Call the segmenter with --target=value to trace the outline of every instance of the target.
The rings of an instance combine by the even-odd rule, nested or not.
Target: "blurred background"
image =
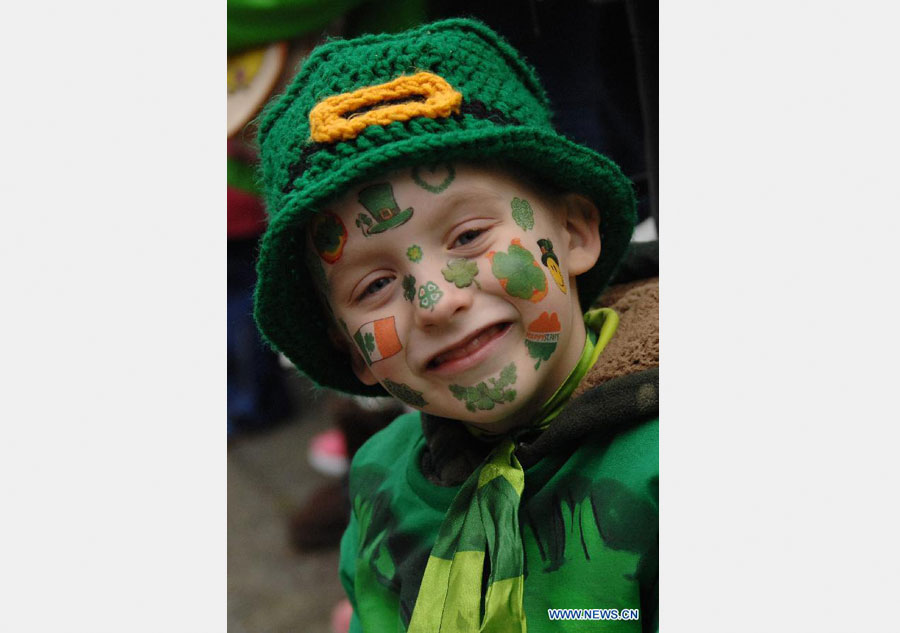
[[[228,0],[227,260],[228,620],[229,633],[345,633],[350,616],[337,573],[339,539],[350,515],[345,478],[350,458],[363,442],[402,411],[390,398],[350,398],[316,388],[261,342],[252,319],[252,296],[258,240],[265,228],[265,211],[256,179],[256,119],[268,99],[282,92],[313,47],[327,37],[351,37],[364,33],[397,31],[445,17],[477,17],[499,32],[535,66],[553,104],[557,128],[568,137],[613,158],[634,183],[639,202],[636,242],[658,238],[658,0],[514,0],[508,1],[452,0]]]

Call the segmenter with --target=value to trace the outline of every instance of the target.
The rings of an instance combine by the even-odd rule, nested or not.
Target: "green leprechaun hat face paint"
[[[376,234],[400,225],[409,220],[413,213],[413,208],[408,208],[401,211],[394,197],[390,183],[378,183],[361,190],[358,197],[359,201],[369,212],[375,220],[375,224],[367,225],[365,234]]]
[[[334,40],[320,46],[309,56],[285,93],[267,106],[260,120],[259,135],[262,180],[269,220],[260,248],[254,317],[265,339],[319,385],[365,395],[386,395],[382,387],[361,385],[324,335],[331,322],[315,295],[313,281],[305,266],[306,230],[308,222],[327,210],[328,203],[351,189],[391,171],[416,167],[418,179],[428,185],[426,193],[438,198],[454,187],[442,165],[478,161],[510,165],[525,173],[536,173],[559,189],[583,194],[598,207],[603,251],[595,267],[579,276],[578,291],[582,305],[588,306],[609,278],[628,245],[635,219],[633,189],[614,162],[561,136],[552,126],[549,102],[531,67],[493,31],[475,20],[453,19],[426,25],[403,33],[370,35],[350,40]],[[366,194],[359,213],[343,221],[348,229],[355,221],[359,230],[373,240],[409,222],[414,205],[397,204],[390,191],[380,188]],[[530,249],[535,249],[531,228],[521,241]],[[332,239],[322,252],[336,257]],[[527,210],[521,209],[517,215],[527,227]]]

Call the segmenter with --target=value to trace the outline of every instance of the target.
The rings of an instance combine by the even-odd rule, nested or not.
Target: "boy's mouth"
[[[459,361],[466,359],[472,356],[487,345],[507,332],[512,323],[504,322],[488,326],[479,330],[431,358],[426,365],[426,370],[451,369],[466,369],[461,365],[468,364]]]

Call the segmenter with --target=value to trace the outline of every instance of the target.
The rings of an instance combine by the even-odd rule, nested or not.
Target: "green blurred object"
[[[356,0],[227,0],[227,49],[229,55],[242,50],[278,41],[289,40],[324,29],[341,16],[346,16],[345,33],[351,36],[361,33],[393,32],[412,27],[424,21],[426,13],[425,0],[390,0],[379,2]]]

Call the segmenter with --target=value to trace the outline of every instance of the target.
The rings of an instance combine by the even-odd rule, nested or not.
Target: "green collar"
[[[609,308],[599,308],[587,312],[584,316],[584,320],[587,327],[587,334],[583,350],[579,361],[559,388],[544,404],[538,412],[536,426],[542,429],[547,427],[550,423],[560,412],[584,377],[594,365],[605,347],[611,339],[617,328],[619,320],[617,313]]]

